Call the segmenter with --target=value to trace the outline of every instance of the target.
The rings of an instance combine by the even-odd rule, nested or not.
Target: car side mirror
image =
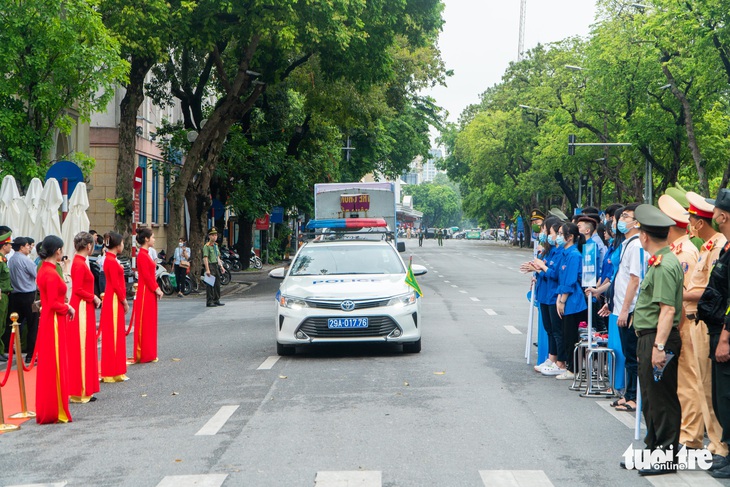
[[[411,268],[413,272],[414,276],[418,276],[423,275],[427,273],[427,269],[425,266],[414,264],[412,264]]]
[[[280,267],[272,270],[268,273],[269,277],[276,279],[284,279],[287,269],[284,267]]]
[[[405,252],[406,250],[405,242],[398,242],[397,244],[397,248],[398,252]]]

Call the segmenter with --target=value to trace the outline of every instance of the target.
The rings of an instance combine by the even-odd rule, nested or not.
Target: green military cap
[[[567,216],[560,209],[556,208],[553,208],[549,210],[549,214],[558,218],[564,222],[569,220]]]
[[[4,245],[12,243],[12,232],[8,232],[0,236],[0,244]]]
[[[531,213],[531,221],[538,220],[542,220],[546,219],[544,214],[541,210],[537,209],[533,209]]]
[[[677,201],[683,208],[688,209],[690,205],[688,200],[686,196],[686,192],[682,189],[675,187],[669,187],[665,192],[665,194],[671,197]]]
[[[721,188],[719,191],[716,199],[705,199],[707,203],[711,204],[720,209],[724,211],[730,211],[730,190],[726,188]]]
[[[639,223],[641,228],[644,228],[650,231],[653,229],[668,228],[677,225],[675,221],[664,213],[658,208],[652,205],[646,204],[641,204],[636,209],[634,213],[635,218]]]
[[[218,233],[217,229],[214,227],[208,231],[208,235],[217,235]]]

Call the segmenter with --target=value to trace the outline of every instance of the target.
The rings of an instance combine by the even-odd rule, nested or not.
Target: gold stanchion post
[[[15,431],[21,428],[19,425],[12,424],[3,422],[5,417],[4,414],[2,399],[2,389],[0,386],[0,432],[4,432]]]
[[[34,411],[28,411],[27,406],[26,393],[25,388],[23,362],[21,352],[21,345],[19,327],[17,321],[20,316],[16,313],[11,313],[10,318],[12,322],[13,331],[15,336],[15,349],[16,363],[22,411],[10,416],[11,419],[32,418],[37,417]]]

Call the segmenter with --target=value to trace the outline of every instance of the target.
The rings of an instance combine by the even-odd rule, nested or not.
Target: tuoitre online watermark
[[[676,453],[676,462],[673,447],[671,445],[667,450],[659,449],[654,450],[642,449],[635,449],[630,445],[623,454],[626,469],[690,470],[709,470],[712,465],[712,453],[706,449],[688,449],[683,447]]]

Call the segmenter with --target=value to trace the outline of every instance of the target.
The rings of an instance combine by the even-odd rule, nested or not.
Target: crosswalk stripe
[[[522,334],[522,332],[518,330],[518,329],[511,325],[504,325],[504,328],[512,334],[518,335],[516,334]]]
[[[164,477],[161,482],[157,484],[157,487],[220,487],[227,478],[228,474],[204,474],[202,475],[176,475]]]
[[[497,314],[493,309],[485,308],[484,310],[488,315],[492,316],[496,316]]]
[[[611,407],[609,402],[604,400],[602,401],[595,401],[598,405],[621,422],[631,429],[635,429],[635,416],[631,414],[624,411],[617,411]],[[642,427],[645,426],[642,419]]]
[[[321,471],[316,474],[314,487],[382,487],[382,473],[379,471]]]
[[[544,471],[538,470],[483,470],[479,472],[485,486],[490,487],[498,486],[501,487],[554,487]]]
[[[63,482],[47,483],[22,484],[10,485],[4,486],[7,487],[64,487],[69,483],[66,481],[61,481]]]
[[[214,435],[223,427],[226,422],[234,413],[239,407],[239,405],[230,405],[226,406],[222,406],[216,414],[194,435],[199,436],[203,436]]]
[[[270,356],[256,369],[259,370],[270,370],[276,363],[280,358],[280,356]]]
[[[704,471],[680,471],[675,474],[659,476],[649,476],[643,477],[656,487],[718,487],[724,485],[710,476]]]

